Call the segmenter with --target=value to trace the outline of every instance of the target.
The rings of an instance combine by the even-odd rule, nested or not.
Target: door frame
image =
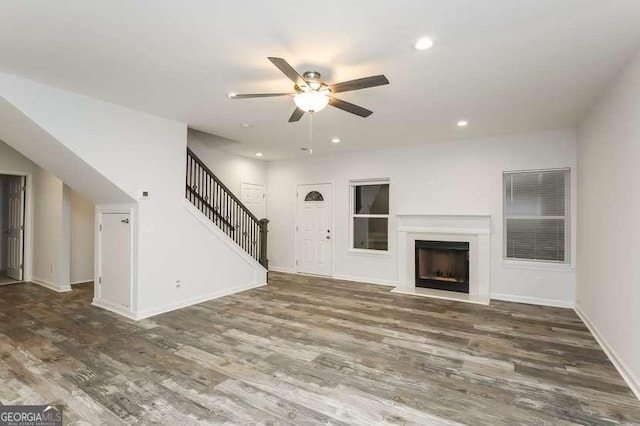
[[[267,185],[263,183],[258,183],[253,181],[247,180],[241,180],[240,183],[239,199],[244,203],[242,195],[243,185],[246,184],[261,186],[264,188],[264,198],[263,196],[264,204],[264,218],[268,217],[267,216],[267,210],[268,194]],[[264,219],[259,217],[258,217],[258,219]]]
[[[94,294],[92,305],[100,307],[117,313],[132,319],[136,319],[137,299],[137,237],[137,224],[136,207],[129,205],[96,205],[95,212],[94,266]],[[129,277],[130,282],[129,307],[103,299],[102,296],[100,278],[102,274],[102,235],[101,230],[103,214],[128,214],[130,219],[130,234],[129,238],[130,248],[130,254]]]
[[[32,231],[33,227],[33,222],[32,199],[33,195],[32,178],[32,173],[25,172],[4,170],[0,169],[0,175],[15,176],[20,176],[25,177],[25,197],[23,209],[23,221],[24,225],[23,238],[23,280],[18,282],[28,282],[32,280],[33,256],[33,235]]]
[[[329,218],[331,231],[330,249],[331,249],[330,261],[331,261],[329,277],[334,277],[335,253],[335,243],[334,220],[334,186],[332,182],[320,182],[316,183],[300,183],[296,185],[295,208],[295,219],[293,224],[294,238],[294,269],[296,274],[309,275],[302,272],[299,272],[297,259],[298,257],[298,235],[299,205],[300,187],[311,185],[329,185],[330,189],[331,202]]]

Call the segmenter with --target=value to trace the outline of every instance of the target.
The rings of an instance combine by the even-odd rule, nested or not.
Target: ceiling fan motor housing
[[[314,71],[308,71],[303,73],[303,78],[308,85],[308,87],[306,90],[300,87],[296,84],[293,89],[298,93],[305,92],[303,91],[308,91],[309,88],[315,91],[322,89],[327,86],[321,82],[321,73]]]

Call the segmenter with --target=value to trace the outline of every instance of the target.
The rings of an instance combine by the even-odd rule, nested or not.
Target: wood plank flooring
[[[573,310],[500,302],[482,306],[393,294],[385,287],[282,274],[270,273],[270,285],[137,322],[130,321],[90,305],[92,286],[80,286],[70,293],[59,294],[30,283],[0,287],[0,403],[5,404],[64,403],[67,424],[154,424],[177,425],[205,424],[334,425],[356,424],[483,425],[595,425],[640,424],[640,405]]]

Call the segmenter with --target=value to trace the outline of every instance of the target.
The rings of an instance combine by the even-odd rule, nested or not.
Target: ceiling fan
[[[352,91],[389,84],[388,79],[383,75],[367,77],[334,84],[327,84],[322,82],[320,73],[313,71],[307,71],[301,75],[285,60],[281,58],[269,57],[268,59],[284,74],[295,83],[292,93],[239,94],[230,94],[228,98],[235,99],[260,98],[286,96],[292,96],[296,106],[288,122],[298,122],[306,112],[313,113],[322,110],[328,105],[365,118],[371,115],[372,111],[359,106],[334,97],[336,93]]]

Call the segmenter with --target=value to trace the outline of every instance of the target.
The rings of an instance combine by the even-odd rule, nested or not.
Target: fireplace
[[[415,240],[415,286],[419,287],[469,293],[469,242],[427,241]]]

